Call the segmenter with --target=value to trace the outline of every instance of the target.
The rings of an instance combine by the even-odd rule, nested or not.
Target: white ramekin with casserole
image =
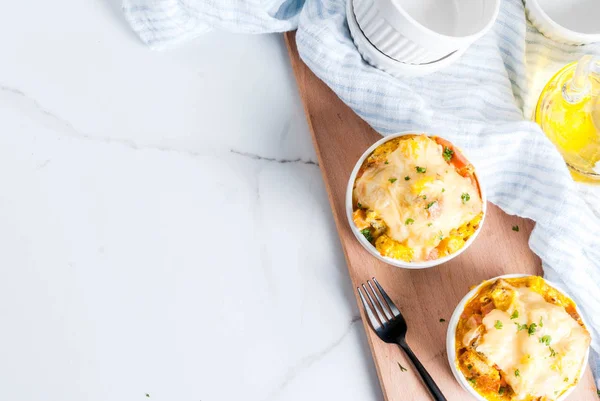
[[[457,256],[471,244],[479,232],[485,215],[486,201],[473,165],[449,142],[439,137],[412,133],[399,133],[382,139],[369,148],[358,161],[350,177],[346,197],[346,212],[352,230],[359,242],[373,255],[386,263],[403,268],[426,268],[441,264]]]
[[[538,276],[516,275],[505,275],[485,281],[470,291],[459,304],[450,320],[447,337],[447,349],[450,366],[458,382],[479,401],[557,401],[565,399],[581,379],[586,368],[591,338],[581,315],[572,299],[555,285]]]

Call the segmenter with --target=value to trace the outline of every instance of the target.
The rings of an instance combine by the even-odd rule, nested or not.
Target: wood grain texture
[[[407,341],[449,400],[467,400],[471,398],[456,382],[449,368],[445,346],[447,323],[455,307],[471,286],[491,277],[509,273],[542,274],[540,260],[530,250],[527,243],[533,225],[531,221],[506,214],[492,204],[488,205],[488,214],[480,235],[470,248],[454,260],[435,268],[420,270],[406,270],[390,266],[376,260],[354,238],[345,215],[345,191],[351,171],[362,153],[381,137],[348,107],[321,81],[309,69],[301,60],[296,49],[295,32],[285,34],[292,65],[302,99],[332,210],[347,262],[349,272],[354,288],[375,275],[404,314],[409,326]],[[430,396],[410,363],[397,346],[386,344],[379,340],[367,324],[361,306],[360,310],[385,400],[391,401],[428,400]],[[570,397],[571,401],[598,400],[589,367],[585,377]],[[519,232],[512,231],[513,224],[521,227]],[[401,373],[398,363],[409,369]]]

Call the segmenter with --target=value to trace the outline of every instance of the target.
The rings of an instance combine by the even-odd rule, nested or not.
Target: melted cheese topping
[[[476,183],[469,177],[462,177],[453,165],[449,164],[443,157],[443,147],[428,137],[422,135],[401,140],[397,149],[387,155],[386,163],[374,163],[366,168],[363,173],[355,182],[354,196],[358,203],[365,205],[379,214],[388,227],[388,236],[414,250],[413,260],[424,260],[431,259],[430,254],[443,238],[448,237],[452,231],[472,220],[482,212],[482,200]]]
[[[516,293],[508,310],[494,309],[481,320],[485,330],[475,350],[483,354],[504,373],[503,377],[514,391],[516,400],[523,400],[529,397],[544,397],[548,400],[555,399],[578,380],[579,375],[590,340],[588,332],[560,306],[547,302],[542,295],[526,287],[512,288]]]

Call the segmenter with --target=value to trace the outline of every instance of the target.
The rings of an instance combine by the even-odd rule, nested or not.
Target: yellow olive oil
[[[581,75],[577,61],[566,66],[554,75],[541,93],[535,112],[535,120],[558,149],[570,169],[575,180],[580,181],[600,183],[600,75],[593,71],[585,69],[585,76],[578,77],[580,88],[572,88],[576,72]]]

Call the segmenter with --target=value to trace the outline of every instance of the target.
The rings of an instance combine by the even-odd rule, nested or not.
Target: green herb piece
[[[528,329],[528,332],[529,336],[533,335],[536,331],[537,324],[533,323],[531,323]]]
[[[468,366],[467,364],[467,369],[470,370],[472,369],[473,365],[469,364]]]
[[[597,390],[597,394],[600,398],[600,390]]]
[[[426,173],[426,167],[424,167],[416,166],[416,169],[417,173]]]
[[[543,323],[542,318],[541,316],[539,322],[539,327],[543,327]]]
[[[406,218],[405,225],[409,225],[414,223],[414,220],[412,218],[408,218],[407,220]]]
[[[388,164],[390,163],[386,160],[386,161],[383,163],[387,165]]]
[[[398,361],[397,363],[401,371],[402,372],[404,372],[408,370],[399,363]]]
[[[446,161],[449,162],[452,158],[454,154],[454,151],[451,149],[447,147],[445,147],[443,152],[443,156]]]
[[[409,176],[405,176],[404,179],[406,181],[410,180],[410,177]]]
[[[431,207],[435,204],[437,203],[437,201],[433,201],[429,203],[428,204],[425,209],[429,209]]]
[[[477,384],[476,383],[476,379],[474,378],[469,378],[468,381],[473,385]]]
[[[357,203],[358,208],[361,209],[362,209],[362,205],[359,201],[359,203]]]
[[[467,193],[462,193],[461,198],[463,204],[466,204],[470,199],[470,195]]]
[[[549,347],[550,353],[550,357],[555,357],[557,354],[553,348],[551,347]]]
[[[565,377],[563,381],[566,382],[568,382],[568,377]]]
[[[445,188],[442,188],[442,191],[440,192],[444,193],[445,192]]]
[[[502,329],[503,327],[503,325],[501,321],[500,320],[496,320],[494,326],[497,329]]]
[[[370,229],[366,228],[362,230],[361,231],[361,232],[369,242],[371,242],[373,241],[373,237],[371,232]]]
[[[501,386],[500,385],[498,392],[499,395],[503,395],[505,391],[505,387]]]
[[[440,317],[439,322],[445,322],[446,320],[442,318],[441,319]]]
[[[523,330],[527,330],[528,329],[528,325],[526,324],[522,324],[522,325],[516,322],[514,323],[517,327],[518,332],[519,331]]]
[[[519,369],[516,369],[514,372],[515,377],[520,377],[520,373]]]
[[[396,180],[397,182],[397,178],[391,178],[388,180],[392,183],[394,183]]]
[[[147,393],[144,395],[148,398],[150,398],[150,395]]]
[[[512,314],[511,313],[510,319],[515,319],[519,317],[519,315],[518,310],[515,309]]]
[[[549,335],[545,335],[541,337],[539,341],[544,344],[548,346],[550,345],[551,340],[551,336]]]
[[[432,223],[428,223],[428,225],[426,226],[430,227],[434,224]]]
[[[428,198],[426,197],[428,196],[424,195],[421,197],[425,200]]]
[[[512,230],[516,232],[519,232],[519,226],[517,225],[513,226],[512,225]]]

